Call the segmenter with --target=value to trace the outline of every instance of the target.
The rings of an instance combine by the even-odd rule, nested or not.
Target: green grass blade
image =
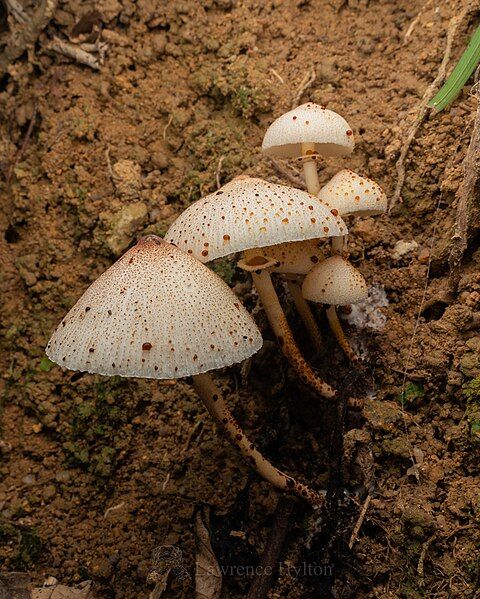
[[[475,69],[480,61],[480,25],[475,32],[468,46],[451,74],[443,86],[428,104],[429,106],[434,108],[438,112],[444,109],[456,98],[460,91]]]

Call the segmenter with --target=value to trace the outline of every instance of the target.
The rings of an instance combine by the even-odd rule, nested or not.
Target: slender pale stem
[[[359,358],[358,357],[351,346],[344,332],[338,317],[335,306],[329,306],[326,311],[327,316],[330,326],[330,327],[343,351],[349,359],[353,362],[358,362]]]
[[[305,160],[303,163],[303,168],[305,181],[308,192],[316,196],[320,190],[320,184],[318,176],[316,161],[314,160]],[[309,154],[315,153],[316,155],[315,144],[313,143],[302,143],[302,155],[305,156]]]
[[[346,244],[346,236],[339,236],[337,237],[332,237],[332,241],[331,245],[332,249],[332,254],[336,254],[341,256],[343,254]]]
[[[225,402],[221,392],[208,373],[193,376],[193,383],[196,391],[212,417],[221,425],[227,436],[240,451],[250,465],[265,479],[279,489],[295,492],[315,506],[323,505],[324,501],[324,495],[311,489],[307,486],[276,468],[260,453],[246,436],[236,421]]]
[[[295,281],[288,279],[287,284],[292,297],[295,303],[298,312],[317,351],[321,350],[322,344],[322,340],[320,330],[310,307],[306,299],[304,297],[300,285]]]
[[[305,360],[293,336],[273,285],[269,271],[257,271],[251,273],[256,288],[268,319],[281,347],[284,354],[302,381],[314,391],[327,398],[332,398],[336,396],[336,391],[319,377],[315,373]]]

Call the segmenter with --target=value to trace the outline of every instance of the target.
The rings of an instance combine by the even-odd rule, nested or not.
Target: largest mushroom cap
[[[239,177],[224,186],[219,190],[197,201],[187,208],[170,227],[166,234],[165,239],[204,262],[248,249],[307,239],[345,235],[348,230],[336,210],[304,191],[294,188],[267,182],[257,178]]]
[[[350,154],[354,147],[354,139],[352,130],[345,119],[336,113],[321,106],[310,102],[302,105],[282,115],[271,124],[264,137],[261,150],[268,155],[283,158],[292,157],[296,158],[302,156],[302,143],[313,143],[317,152],[324,156],[338,156]]]
[[[345,216],[354,214],[358,216],[371,216],[383,213],[387,210],[387,197],[384,191],[375,181],[361,176],[349,169],[343,169],[333,176],[328,183],[320,189],[318,196],[321,200],[327,202],[338,211],[341,216]]]
[[[324,260],[313,267],[304,280],[302,288],[302,293],[306,299],[315,302],[333,305],[347,305],[356,303],[364,300],[368,295],[368,291],[366,282],[362,274],[346,260],[339,256],[333,256]]]
[[[107,375],[153,378],[174,378],[197,374],[243,361],[261,348],[262,339],[255,322],[226,284],[215,274],[196,260],[155,236],[148,236],[127,252],[92,284],[65,317],[49,341],[46,352],[50,359],[66,368]]]

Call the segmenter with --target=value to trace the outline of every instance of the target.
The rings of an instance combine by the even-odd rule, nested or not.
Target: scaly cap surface
[[[255,353],[262,346],[262,338],[254,321],[231,290],[218,276],[192,257],[153,235],[142,239],[107,270],[89,287],[60,324],[47,345],[46,353],[51,360],[66,368],[100,374],[152,378],[174,378],[197,374],[240,362]]]

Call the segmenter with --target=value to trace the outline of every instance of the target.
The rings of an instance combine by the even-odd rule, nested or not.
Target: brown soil
[[[337,0],[201,1],[63,0],[34,50],[17,61],[0,83],[1,292],[4,299],[1,325],[2,415],[0,518],[0,555],[3,570],[28,570],[38,584],[51,574],[67,585],[93,578],[97,597],[148,597],[147,578],[153,548],[172,543],[181,548],[190,575],[194,567],[193,515],[202,502],[212,506],[212,545],[222,565],[255,564],[263,549],[277,499],[276,492],[249,471],[221,438],[188,383],[110,379],[62,371],[42,359],[49,334],[82,292],[138,236],[150,231],[161,234],[185,205],[242,172],[289,183],[258,151],[266,126],[295,102],[310,99],[342,113],[353,127],[358,144],[351,158],[327,162],[320,172],[323,181],[344,165],[375,179],[391,194],[396,182],[395,162],[419,101],[435,75],[444,52],[446,30],[452,16],[462,11],[459,2]],[[345,495],[330,539],[305,505],[297,503],[288,538],[290,560],[333,566],[331,575],[284,575],[273,597],[474,597],[479,584],[479,470],[480,386],[474,380],[480,373],[480,253],[474,237],[468,249],[457,294],[448,294],[448,253],[463,162],[477,105],[467,86],[450,110],[426,117],[408,155],[403,199],[388,216],[351,223],[352,258],[372,284],[385,286],[387,327],[376,332],[349,331],[366,349],[368,399],[349,413],[345,447]],[[218,375],[238,419],[276,465],[321,489],[328,483],[333,410],[308,395],[282,361],[260,310],[257,317],[265,332],[266,344],[247,372],[235,367]],[[108,46],[104,66],[98,72],[45,50],[54,35],[66,39],[81,16],[97,9]],[[350,369],[326,331],[326,351],[314,361],[331,384],[339,384]],[[234,285],[249,309],[256,306],[248,281],[225,261],[216,269]],[[454,43],[452,63],[458,59],[478,20],[473,7]],[[224,577],[224,597],[244,597],[251,578],[231,574]],[[346,547],[368,489],[374,496],[353,550]],[[432,240],[432,264],[425,305],[413,343],[412,335],[424,288]],[[191,582],[171,579],[167,596],[193,596]],[[418,247],[399,259],[391,253],[398,240],[417,241]],[[301,82],[313,67],[316,79],[302,98],[295,98]],[[403,411],[399,401],[405,367],[407,372]],[[303,332],[292,310],[289,314],[300,338]],[[422,10],[407,42],[404,35]],[[32,118],[31,136],[24,142]]]

